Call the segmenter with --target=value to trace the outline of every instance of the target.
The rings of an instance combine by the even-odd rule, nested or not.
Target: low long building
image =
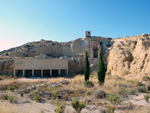
[[[52,59],[34,58],[16,58],[14,61],[14,75],[22,76],[20,75],[22,75],[26,77],[33,76],[43,76],[47,77],[50,76],[67,75],[68,73],[68,59],[60,59],[56,58]]]

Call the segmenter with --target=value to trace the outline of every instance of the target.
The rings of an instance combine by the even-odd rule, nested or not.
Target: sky
[[[85,31],[91,31],[92,36],[99,36],[115,38],[119,37],[128,36],[139,35],[145,33],[150,33],[150,0],[0,0],[0,51],[8,49],[14,47],[19,46],[25,43],[34,41],[38,41],[42,39],[63,42],[71,41],[76,39],[85,37]]]

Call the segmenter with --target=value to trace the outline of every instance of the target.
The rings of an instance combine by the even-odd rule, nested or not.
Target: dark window
[[[98,58],[98,51],[93,51],[93,58]]]
[[[87,33],[90,34],[90,32]]]
[[[93,58],[98,58],[98,48],[99,47],[95,46],[93,48]]]

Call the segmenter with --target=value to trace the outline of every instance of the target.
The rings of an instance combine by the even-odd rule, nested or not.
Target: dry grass
[[[13,110],[15,109],[7,105],[8,104],[4,102],[0,104],[0,113],[16,113],[16,110]]]
[[[57,87],[56,89],[59,93],[59,91],[63,91],[70,92],[65,95],[64,96],[64,100],[65,98],[80,97],[88,97],[94,102],[92,102],[88,104],[98,105],[98,106],[102,103],[99,103],[100,101],[94,97],[93,97],[92,93],[96,90],[102,90],[107,93],[105,94],[115,95],[119,95],[123,99],[125,98],[126,94],[128,95],[132,89],[135,89],[142,85],[142,84],[136,81],[128,80],[126,80],[121,77],[116,76],[106,75],[105,84],[101,86],[99,86],[96,72],[93,72],[91,78],[90,76],[90,81],[94,83],[94,87],[90,88],[86,88],[84,85],[84,76],[82,75],[78,75],[72,78],[66,78],[60,77],[56,78],[36,79],[28,79],[24,78],[14,79],[1,80],[0,83],[0,91],[2,87],[6,87],[6,86],[15,84],[19,86],[19,88],[24,88],[30,85],[36,85],[44,82],[47,85],[44,90],[39,88],[39,89],[35,91],[41,92],[46,90],[46,88],[49,87],[49,84],[63,80],[69,81],[71,83],[68,85],[62,85]],[[140,110],[137,106],[132,112],[129,110],[125,110],[129,113],[140,113],[144,111],[147,112],[146,110],[149,110],[149,108],[144,108],[146,109],[141,108]],[[3,108],[6,106],[0,106],[0,110],[2,109],[6,110]],[[52,93],[54,91],[50,90],[47,90],[48,91]],[[105,101],[107,101],[106,98]],[[95,103],[97,103],[98,101],[98,104]],[[43,86],[42,88],[44,88]],[[9,111],[8,113],[10,113]],[[29,85],[26,85],[27,84]],[[0,112],[1,113],[1,110]]]

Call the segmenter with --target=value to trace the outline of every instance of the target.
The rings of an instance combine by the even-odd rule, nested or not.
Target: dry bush
[[[97,98],[105,98],[106,97],[106,93],[102,90],[99,90],[95,91],[93,95]]]

